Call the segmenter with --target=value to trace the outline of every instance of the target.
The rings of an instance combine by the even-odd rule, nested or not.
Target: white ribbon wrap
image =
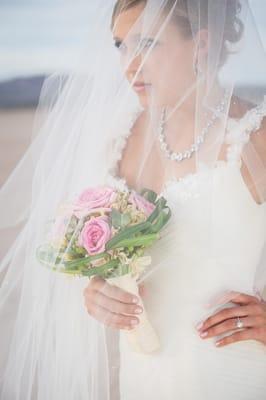
[[[133,330],[127,331],[122,330],[121,333],[126,335],[129,343],[133,351],[140,353],[144,353],[148,354],[157,351],[160,347],[160,342],[158,337],[154,329],[148,319],[141,297],[139,296],[139,292],[138,285],[136,279],[138,279],[130,274],[125,275],[112,278],[108,279],[109,283],[118,287],[139,297],[139,301],[138,305],[143,308],[143,312],[140,314],[138,316],[140,322]]]

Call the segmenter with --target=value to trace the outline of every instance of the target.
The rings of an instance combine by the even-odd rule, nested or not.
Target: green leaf
[[[101,253],[93,256],[91,256],[80,258],[76,260],[65,262],[63,262],[63,266],[64,265],[66,269],[77,269],[83,266],[88,265],[93,261],[108,257],[109,257],[109,254],[105,253]]]
[[[116,244],[122,240],[127,239],[145,230],[151,226],[151,222],[145,221],[147,222],[144,222],[127,227],[121,230],[120,232],[107,242],[105,247],[107,251],[108,250],[113,249]]]
[[[84,276],[90,277],[93,276],[105,276],[106,272],[115,268],[119,265],[120,261],[118,260],[112,260],[107,263],[103,265],[98,267],[94,267],[87,270],[81,270],[80,273]]]
[[[165,216],[164,226],[165,224],[166,226],[166,224],[170,219],[172,215],[171,209],[168,207],[167,208],[168,212],[167,213]]]
[[[111,223],[113,227],[118,228],[122,228],[129,224],[131,220],[130,215],[129,213],[121,214],[118,210],[114,209],[112,209],[111,214]]]
[[[170,218],[171,216],[171,212],[169,208],[167,208],[168,210],[167,214],[164,209],[157,218],[150,229],[150,232],[158,232],[162,230],[162,229],[166,224]]]
[[[156,200],[158,196],[156,192],[146,188],[144,188],[141,192],[140,194],[146,199],[150,202],[154,204],[155,204]]]
[[[156,233],[152,233],[154,234],[144,235],[138,236],[134,238],[130,238],[124,239],[115,244],[112,248],[123,248],[128,247],[128,248],[132,247],[143,246],[148,246],[154,242],[154,241],[159,239],[160,236]]]
[[[81,266],[89,265],[92,261],[104,258],[110,259],[110,255],[104,252],[96,255],[85,257],[76,258],[75,260],[67,261],[62,261],[62,260],[66,252],[61,252],[55,251],[52,247],[48,245],[44,245],[37,248],[36,252],[36,256],[39,262],[48,266],[51,267],[55,266],[59,264],[64,265],[65,270],[78,270]]]

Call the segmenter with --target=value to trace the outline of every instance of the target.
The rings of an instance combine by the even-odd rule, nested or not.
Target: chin
[[[146,109],[149,108],[149,102],[150,104],[148,97],[143,95],[138,95],[138,98],[140,103],[142,107]]]

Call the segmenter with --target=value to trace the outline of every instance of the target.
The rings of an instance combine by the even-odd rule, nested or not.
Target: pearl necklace
[[[208,133],[210,129],[218,118],[219,116],[224,110],[228,93],[225,93],[224,97],[220,103],[214,111],[212,116],[205,127],[202,132],[198,137],[196,141],[191,146],[189,149],[183,152],[175,152],[170,149],[166,141],[165,131],[166,113],[166,108],[163,108],[160,120],[159,131],[159,140],[162,151],[166,153],[166,157],[170,160],[180,162],[191,157],[194,152],[198,152],[200,145],[204,142],[205,138]]]

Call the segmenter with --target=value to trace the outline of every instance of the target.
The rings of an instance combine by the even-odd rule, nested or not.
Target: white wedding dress
[[[219,160],[214,169],[203,168],[200,172],[167,182],[161,194],[167,199],[173,214],[168,230],[169,236],[152,250],[153,264],[159,267],[147,278],[146,283],[149,294],[144,302],[150,320],[160,338],[161,348],[159,352],[149,355],[134,353],[128,345],[124,334],[120,334],[120,400],[266,400],[266,347],[258,342],[250,340],[219,348],[215,348],[215,339],[201,339],[195,328],[196,323],[211,315],[217,308],[207,308],[206,304],[216,295],[226,290],[232,290],[254,294],[253,287],[255,271],[260,258],[265,236],[264,216],[266,203],[260,205],[255,202],[246,185],[240,172],[241,160],[241,148],[252,132],[258,129],[266,112],[266,97],[260,106],[247,112],[245,116],[239,120],[229,119],[227,127],[227,142],[229,146],[226,161]],[[128,189],[125,180],[116,176],[116,166],[130,132],[126,132],[118,139],[116,148],[112,153],[113,158],[107,178],[108,183],[122,189]],[[210,225],[203,211],[207,200],[212,208],[212,221]],[[212,195],[208,197],[207,182],[212,178]],[[211,241],[212,254],[205,245]]]

